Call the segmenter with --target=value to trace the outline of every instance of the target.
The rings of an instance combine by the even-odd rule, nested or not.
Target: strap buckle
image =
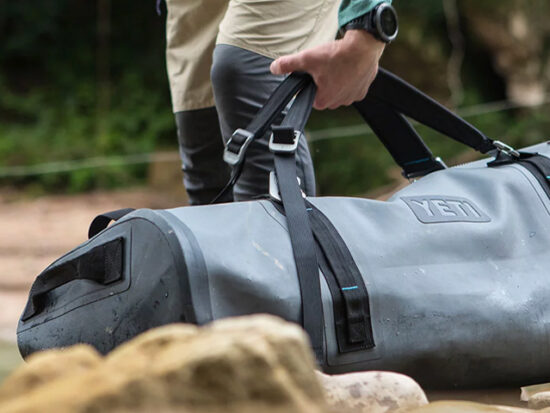
[[[436,164],[442,169],[447,169],[448,167],[442,159],[443,158],[439,157],[440,156],[434,158]]]
[[[241,163],[243,161],[246,150],[254,138],[254,134],[246,130],[242,129],[236,129],[227,143],[224,152],[223,158],[225,162],[231,166],[234,166]]]
[[[294,153],[297,149],[302,132],[289,127],[273,126],[272,128],[273,132],[271,135],[269,142],[269,148],[271,152],[276,153]]]
[[[500,141],[496,140],[492,142],[495,147],[496,147],[498,151],[512,157],[519,158],[521,157],[521,154],[516,150],[512,147]]]

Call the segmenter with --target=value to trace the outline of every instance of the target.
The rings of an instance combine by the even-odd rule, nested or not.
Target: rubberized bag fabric
[[[338,373],[366,370],[393,370],[410,375],[429,387],[469,387],[537,382],[550,380],[550,284],[547,277],[550,266],[550,201],[545,172],[550,168],[550,145],[543,143],[520,152],[534,154],[531,161],[505,161],[488,166],[492,158],[429,173],[393,195],[388,201],[337,197],[312,197],[307,199],[319,259],[323,330],[323,357],[319,362],[325,372]],[[301,325],[303,302],[284,209],[276,198],[246,202],[157,210],[141,209],[128,214],[52,264],[36,281],[18,328],[19,349],[24,357],[38,350],[88,342],[104,353],[149,328],[173,322],[187,322],[201,325],[217,319],[256,313],[270,313]],[[357,268],[360,279],[351,277],[345,286],[341,273]]]

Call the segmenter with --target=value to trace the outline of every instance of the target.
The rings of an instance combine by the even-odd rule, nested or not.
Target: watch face
[[[389,7],[382,9],[380,16],[380,23],[382,31],[387,37],[391,38],[395,36],[398,29],[398,25],[396,15],[394,11]]]

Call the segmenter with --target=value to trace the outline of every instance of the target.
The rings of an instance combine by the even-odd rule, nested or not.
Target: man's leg
[[[245,128],[283,78],[270,73],[269,66],[274,58],[333,40],[336,33],[338,0],[281,0],[269,2],[260,2],[252,0],[231,0],[226,14],[220,26],[220,32],[214,54],[214,63],[212,69],[212,80],[223,138],[226,142],[236,128]],[[246,200],[268,192],[268,173],[273,170],[273,157],[268,148],[268,134],[255,140],[248,148],[246,160],[241,177],[234,189],[235,200]],[[315,191],[314,175],[312,162],[306,142],[302,139],[297,155],[298,174],[301,179],[303,188],[308,195],[313,195]]]
[[[214,103],[209,73],[212,62],[212,55],[219,24],[225,14],[228,0],[208,0],[207,4],[201,0],[167,0],[168,15],[167,20],[167,45],[166,58],[174,111],[178,130],[178,138],[184,176],[184,183],[191,204],[205,204],[210,202],[224,186],[229,178],[229,168],[223,161],[223,143],[219,127],[218,116]],[[226,198],[219,201],[232,201],[231,193]]]
[[[223,153],[224,147],[220,130],[217,110],[214,106],[202,109],[175,112],[175,117],[178,133],[179,151],[182,162],[183,180],[191,205],[201,205],[210,203],[227,183],[230,175],[230,169],[223,159]],[[232,202],[232,193],[227,193],[225,197],[217,202]]]

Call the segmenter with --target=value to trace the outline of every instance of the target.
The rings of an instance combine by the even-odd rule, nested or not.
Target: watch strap
[[[378,8],[382,6],[385,3],[381,3],[375,7],[375,8],[363,15],[351,20],[346,24],[342,27],[341,32],[342,37],[344,33],[349,30],[364,30],[373,35],[377,39],[385,43],[389,43],[389,41],[383,37],[373,20]]]

